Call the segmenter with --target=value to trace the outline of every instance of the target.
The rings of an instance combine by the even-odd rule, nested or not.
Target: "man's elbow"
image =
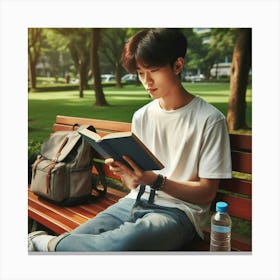
[[[205,179],[201,182],[205,184],[204,186],[206,191],[202,197],[202,204],[208,204],[212,203],[216,196],[217,191],[219,184],[219,179]]]

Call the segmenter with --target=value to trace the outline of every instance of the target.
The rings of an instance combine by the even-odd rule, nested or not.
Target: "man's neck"
[[[175,110],[180,108],[186,105],[191,102],[191,101],[194,97],[192,94],[187,91],[181,86],[181,87],[177,89],[177,90],[166,96],[162,97],[159,99],[159,103],[161,108],[167,111]]]

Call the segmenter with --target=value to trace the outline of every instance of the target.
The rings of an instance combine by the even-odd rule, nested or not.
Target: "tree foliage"
[[[53,77],[58,77],[65,76],[70,73],[70,69],[73,69],[75,74],[78,68],[73,64],[73,60],[70,54],[68,46],[68,39],[57,31],[56,28],[44,28],[44,34],[46,38],[42,47],[41,53],[41,57],[40,61],[47,61],[48,65],[47,74]]]
[[[111,65],[112,69],[114,69],[114,71],[116,78],[116,85],[117,87],[121,87],[121,78],[122,68],[121,70],[122,63],[121,59],[122,53],[122,48],[125,42],[127,35],[127,29],[123,28],[108,28],[102,30],[102,33],[100,45],[100,52]]]
[[[202,38],[194,32],[192,28],[185,28],[181,30],[183,31],[183,32],[187,38],[188,42],[185,65],[184,67],[189,71],[197,71],[197,69],[204,69],[204,57],[206,56],[207,50],[206,46],[202,44]]]
[[[82,99],[84,89],[88,89],[88,75],[90,63],[90,29],[86,28],[56,28],[55,31],[63,35],[67,40],[67,45],[69,49],[71,56],[78,70],[79,80],[79,95]]]
[[[116,78],[116,87],[121,87],[121,77],[124,72],[122,66],[122,53],[123,47],[126,41],[132,36],[140,30],[139,28],[106,28],[102,30],[101,34],[100,51],[100,57],[103,62],[109,62],[110,66],[114,73]]]
[[[221,62],[223,62],[227,57],[228,61],[231,61],[234,42],[236,35],[236,29],[228,28],[212,28],[211,30],[210,37],[210,41],[207,47],[207,53],[204,60],[205,68],[205,73],[207,78],[210,78],[210,70],[213,66],[215,63],[216,65]]]

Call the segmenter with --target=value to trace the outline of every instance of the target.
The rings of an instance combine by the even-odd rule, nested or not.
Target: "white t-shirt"
[[[228,131],[224,115],[213,106],[196,96],[190,103],[178,109],[170,111],[165,111],[160,107],[158,98],[152,101],[135,112],[132,122],[132,130],[154,154],[163,164],[165,168],[156,172],[175,180],[185,181],[190,180],[194,181],[200,178],[231,178],[231,158]],[[203,238],[203,234],[201,229],[209,217],[210,204],[197,205],[176,198],[167,194],[162,191],[157,191],[155,198],[154,203],[158,205],[178,208],[184,211],[188,216],[194,225],[199,235]],[[129,193],[127,197],[136,199],[139,187]],[[142,197],[148,199],[150,190],[150,186],[146,186],[146,190]]]

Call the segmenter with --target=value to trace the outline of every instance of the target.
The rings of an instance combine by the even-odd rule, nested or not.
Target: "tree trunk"
[[[83,91],[84,87],[84,81],[83,68],[83,64],[80,60],[79,62],[79,97],[82,98],[84,97]]]
[[[234,48],[231,68],[230,87],[229,105],[228,106],[227,119],[229,130],[246,129],[249,127],[246,124],[246,90],[248,81],[248,77],[251,65],[251,28],[241,28],[238,32],[237,37]]]
[[[108,105],[104,95],[102,86],[101,82],[100,67],[99,62],[98,49],[100,41],[100,29],[94,27],[91,31],[91,65],[93,74],[94,84],[95,95],[96,97],[95,106],[103,106]]]
[[[30,53],[28,58],[29,62],[29,76],[31,88],[31,91],[36,88],[36,62],[32,61],[31,55]]]
[[[28,65],[29,69],[28,72],[31,85],[31,91],[36,88],[36,66],[39,59],[41,49],[42,37],[42,29],[40,28],[29,28],[28,31]]]
[[[116,86],[117,88],[121,88],[122,87],[121,80],[121,64],[118,62],[115,63],[115,67],[116,71],[115,69],[116,82]]]
[[[83,89],[88,89],[88,85],[87,68],[88,67],[87,63],[83,60],[79,61],[79,97],[82,98],[84,97]]]

